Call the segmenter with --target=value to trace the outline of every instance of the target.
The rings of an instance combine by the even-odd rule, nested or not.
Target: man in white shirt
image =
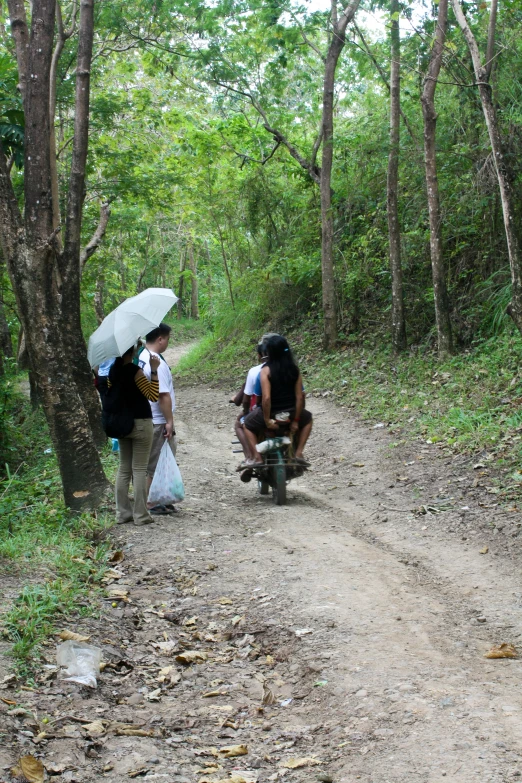
[[[255,387],[266,358],[265,353],[265,341],[275,333],[265,333],[257,345],[257,354],[260,363],[250,368],[248,372],[241,399],[238,399],[237,406],[242,405],[243,411],[237,417],[235,424],[235,431],[243,450],[245,456],[245,460],[254,459],[255,455],[251,453],[251,450],[244,432],[243,422],[246,415],[250,412],[252,405],[252,397],[256,394]],[[235,401],[235,397],[231,401]]]
[[[139,365],[149,380],[151,376],[150,359],[151,355],[158,355],[161,360],[158,368],[159,396],[158,402],[150,402],[153,420],[153,438],[147,471],[149,488],[152,481],[162,447],[166,438],[174,456],[176,452],[176,443],[173,416],[175,409],[175,395],[171,371],[167,363],[161,355],[168,347],[172,327],[162,322],[159,326],[146,335],[145,347],[139,357]],[[175,512],[174,507],[167,507],[149,507],[150,512],[156,515]]]

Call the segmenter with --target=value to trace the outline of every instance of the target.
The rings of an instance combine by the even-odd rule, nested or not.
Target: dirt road
[[[14,697],[29,713],[14,715],[8,705],[0,715],[7,741],[0,755],[5,769],[23,752],[40,756],[56,780],[121,782],[140,776],[165,783],[303,781],[346,783],[457,783],[510,781],[522,777],[522,707],[519,660],[487,660],[483,654],[495,644],[520,640],[519,515],[487,507],[495,498],[477,484],[476,461],[442,459],[436,446],[423,443],[397,450],[387,429],[362,424],[324,398],[308,400],[316,423],[308,455],[314,466],[304,478],[289,485],[289,506],[280,508],[239,481],[231,448],[233,412],[224,391],[197,387],[178,390],[178,456],[188,493],[180,514],[159,519],[152,527],[114,528],[114,547],[125,554],[115,586],[130,599],[105,601],[100,618],[83,620],[79,628],[104,650],[105,667],[95,691],[57,680],[51,668],[34,690]],[[127,736],[129,725],[146,736]],[[0,692],[7,699],[17,691],[14,687]],[[48,734],[35,745],[35,736],[43,729]]]

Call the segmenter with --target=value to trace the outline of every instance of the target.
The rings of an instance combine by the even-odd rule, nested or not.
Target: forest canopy
[[[86,470],[95,495],[104,493],[106,484],[96,450],[102,439],[84,340],[120,301],[150,286],[171,286],[179,296],[178,315],[204,319],[210,327],[229,334],[265,323],[315,322],[322,330],[325,350],[372,333],[397,352],[423,347],[445,356],[504,330],[522,329],[522,251],[520,247],[522,111],[522,8],[515,2],[405,4],[397,1],[324,5],[286,0],[145,1],[58,0],[53,7],[40,0],[10,0],[2,8],[0,69],[1,367],[17,352],[45,411],[61,468],[67,503],[79,506]]]

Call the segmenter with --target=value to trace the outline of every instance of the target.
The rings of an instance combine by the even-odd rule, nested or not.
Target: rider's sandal
[[[308,461],[301,457],[294,457],[294,460],[299,466],[304,467],[310,467],[311,463],[308,462]]]

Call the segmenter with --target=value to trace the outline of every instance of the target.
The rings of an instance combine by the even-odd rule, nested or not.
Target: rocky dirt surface
[[[497,506],[486,459],[449,458],[435,445],[423,443],[393,448],[394,436],[387,429],[358,422],[352,414],[319,397],[308,400],[316,422],[308,452],[313,468],[302,478],[289,484],[289,505],[277,508],[270,497],[257,495],[255,484],[242,484],[234,470],[240,456],[231,453],[233,410],[224,391],[196,387],[178,390],[178,457],[188,493],[180,512],[146,527],[124,526],[113,528],[114,560],[99,618],[85,619],[73,627],[102,649],[104,665],[95,690],[57,679],[53,642],[31,690],[9,680],[0,686],[0,780],[12,781],[10,769],[25,754],[41,760],[50,780],[120,782],[138,778],[165,783],[316,781],[343,783],[456,783],[512,781],[522,777],[522,704],[519,659],[490,660],[483,656],[493,645],[521,642],[520,514]]]

